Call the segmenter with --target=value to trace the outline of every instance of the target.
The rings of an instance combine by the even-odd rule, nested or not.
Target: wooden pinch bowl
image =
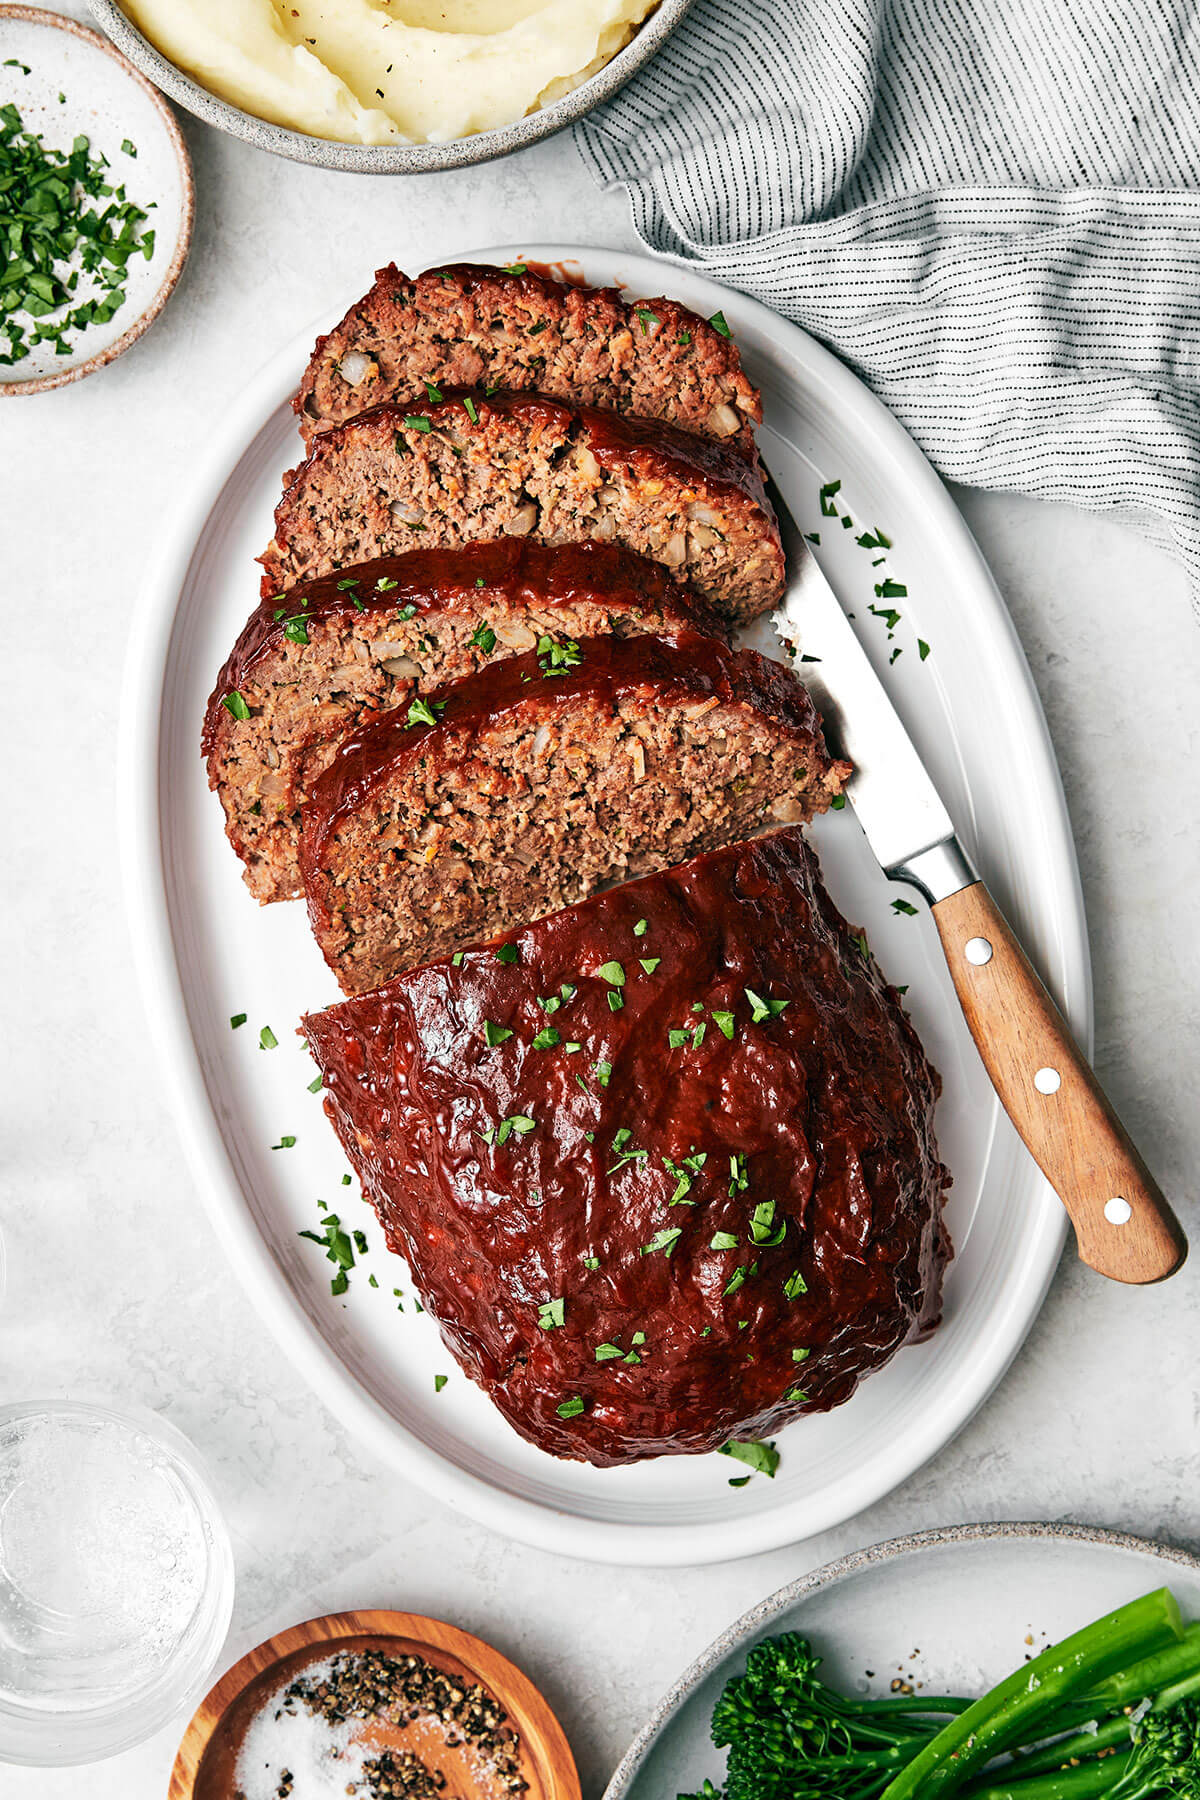
[[[322,1616],[294,1626],[258,1645],[224,1674],[197,1708],[180,1745],[169,1784],[168,1800],[232,1800],[237,1757],[249,1723],[270,1695],[308,1668],[340,1651],[377,1651],[390,1655],[417,1655],[444,1673],[481,1685],[502,1706],[521,1741],[521,1772],[528,1785],[526,1800],[580,1800],[580,1784],[570,1748],[560,1724],[541,1694],[516,1666],[479,1638],[439,1620],[392,1611],[371,1610]],[[405,1732],[373,1721],[368,1728],[373,1747],[404,1745]]]

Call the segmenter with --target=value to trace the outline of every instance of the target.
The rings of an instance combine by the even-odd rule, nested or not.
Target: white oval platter
[[[121,813],[129,912],[148,1012],[200,1193],[256,1312],[341,1420],[428,1492],[497,1529],[556,1551],[628,1564],[691,1564],[760,1552],[831,1528],[882,1496],[939,1450],[987,1397],[1030,1329],[1056,1265],[1066,1229],[1060,1207],[1000,1113],[956,1005],[929,917],[900,915],[848,809],[821,820],[814,834],[834,898],[867,933],[890,979],[909,985],[908,1005],[945,1084],[938,1133],[955,1180],[947,1216],[958,1254],[947,1278],[944,1326],[930,1343],[904,1351],[838,1412],[787,1428],[778,1476],[731,1490],[728,1458],[669,1458],[610,1472],[552,1459],[521,1440],[455,1367],[428,1317],[415,1317],[405,1265],[385,1252],[371,1214],[350,1186],[295,1029],[300,1014],[337,997],[298,902],[259,910],[244,889],[198,754],[201,713],[217,671],[258,596],[254,557],[267,543],[282,470],[301,456],[289,401],[312,345],[306,332],[248,384],[241,406],[215,432],[150,571],[133,634],[123,710]],[[1000,598],[959,513],[918,449],[853,375],[808,336],[760,305],[697,276],[632,254],[555,245],[469,252],[468,260],[542,262],[646,296],[666,289],[706,316],[722,308],[765,399],[764,453],[879,664],[965,838],[1085,1046],[1091,1029],[1089,962],[1076,865],[1059,779],[1032,681]],[[343,1297],[331,1297],[328,1262],[299,1232],[320,1227],[317,1198],[366,1235],[369,1248]],[[906,588],[893,638],[873,607],[883,575]],[[894,543],[883,564],[856,540],[878,528]],[[835,516],[821,516],[820,487],[836,479]],[[259,1047],[267,1025],[279,1048]]]
[[[886,1695],[894,1678],[937,1694],[980,1695],[1033,1654],[1116,1607],[1160,1586],[1172,1588],[1187,1620],[1200,1618],[1200,1560],[1190,1552],[1084,1525],[1001,1523],[940,1528],[862,1549],[804,1576],[766,1599],[725,1631],[664,1696],[615,1771],[602,1800],[655,1800],[700,1789],[705,1776],[720,1787],[725,1755],[712,1745],[709,1729],[713,1706],[727,1680],[744,1669],[746,1652],[762,1638],[793,1630],[809,1638],[823,1660],[823,1675],[848,1694]]]

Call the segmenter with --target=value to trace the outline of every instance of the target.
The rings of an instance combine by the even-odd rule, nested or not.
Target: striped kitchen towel
[[[578,144],[597,182],[628,188],[636,229],[649,247],[755,296],[814,333],[844,358],[902,421],[947,478],[1125,513],[1177,551],[1200,597],[1200,0],[697,0],[665,47],[615,99],[576,128]]]

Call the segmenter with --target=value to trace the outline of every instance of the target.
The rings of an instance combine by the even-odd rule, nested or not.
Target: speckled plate
[[[96,372],[127,350],[155,321],[177,283],[188,252],[193,220],[193,185],[189,156],[172,113],[156,88],[98,33],[60,14],[23,6],[0,5],[0,102],[16,104],[26,128],[40,134],[47,146],[67,151],[79,134],[108,159],[114,184],[124,183],[129,198],[148,213],[156,237],[151,258],[136,254],[129,259],[125,302],[110,321],[70,334],[71,355],[58,355],[52,342],[37,344],[21,362],[0,368],[0,395],[28,395],[61,386]],[[133,145],[136,156],[122,147]]]
[[[298,902],[259,909],[244,889],[198,754],[201,716],[214,677],[257,598],[255,556],[270,538],[281,473],[301,454],[290,400],[312,346],[306,332],[246,386],[240,407],[214,424],[148,581],[132,639],[120,777],[128,903],[151,1022],[201,1194],[253,1306],[347,1427],[441,1500],[546,1549],[626,1563],[697,1563],[751,1554],[830,1528],[874,1501],[944,1446],[998,1382],[1034,1319],[1064,1243],[1064,1213],[1001,1113],[963,1020],[930,916],[901,914],[849,808],[819,820],[812,833],[835,901],[864,927],[889,979],[909,987],[907,1003],[944,1083],[937,1130],[954,1182],[946,1218],[958,1253],[946,1284],[944,1324],[930,1343],[906,1349],[834,1414],[798,1421],[780,1434],[780,1471],[731,1489],[738,1474],[725,1456],[669,1457],[611,1471],[553,1459],[521,1439],[455,1366],[428,1317],[415,1316],[405,1264],[384,1251],[375,1220],[352,1187],[294,1027],[301,1014],[338,997]],[[647,296],[667,290],[706,316],[722,308],[764,397],[763,453],[803,526],[820,532],[819,554],[939,784],[964,839],[1085,1045],[1090,1034],[1089,960],[1073,848],[1057,773],[1030,675],[988,571],[949,496],[910,439],[852,374],[803,332],[747,298],[629,253],[529,245],[466,254],[485,261],[537,260]],[[330,1264],[299,1232],[319,1226],[318,1198],[365,1235],[370,1247],[345,1296],[330,1296]],[[878,551],[856,542],[869,524],[894,541],[885,569],[907,592],[893,639],[874,606]],[[821,516],[820,488],[837,477],[836,517]],[[395,245],[408,267],[422,266],[420,246]],[[259,1048],[267,1025],[279,1047]]]
[[[1185,1551],[1088,1526],[1008,1523],[950,1527],[881,1543],[848,1555],[792,1582],[731,1625],[664,1696],[614,1772],[603,1800],[658,1800],[699,1789],[705,1776],[720,1784],[725,1754],[712,1746],[709,1729],[713,1707],[726,1681],[742,1670],[749,1649],[762,1638],[793,1629],[808,1636],[823,1657],[830,1682],[848,1692],[886,1694],[894,1678],[940,1693],[980,1694],[1038,1650],[1113,1608],[1159,1586],[1170,1586],[1188,1618],[1200,1618],[1200,1559]]]
[[[173,100],[207,123],[271,153],[297,161],[348,172],[374,174],[414,174],[468,166],[502,157],[550,136],[572,124],[615,95],[658,50],[688,10],[694,0],[662,0],[623,49],[602,68],[569,93],[506,126],[441,143],[354,144],[312,136],[255,116],[211,92],[170,61],[132,24],[116,0],[88,0],[92,15],[128,58]]]

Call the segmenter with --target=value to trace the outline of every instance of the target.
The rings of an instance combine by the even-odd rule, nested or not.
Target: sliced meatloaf
[[[784,565],[778,530],[758,473],[736,450],[666,427],[527,395],[462,396],[412,412],[387,404],[317,436],[303,466],[291,473],[276,513],[274,540],[262,558],[264,596],[302,579],[415,546],[444,545],[509,535],[550,543],[612,540],[683,575],[727,621],[743,622],[775,606],[783,593]]]
[[[778,822],[804,819],[829,805],[850,768],[829,759],[808,693],[792,672],[752,651],[732,652],[715,638],[680,633],[674,640],[591,638],[512,658],[366,726],[346,742],[313,787],[303,816],[300,861],[313,932],[345,992],[363,992],[405,969],[584,897],[601,885],[654,870]]]
[[[317,345],[294,403],[305,438],[383,402],[426,406],[432,388],[497,388],[528,390],[637,417],[664,420],[754,452],[751,423],[762,420],[760,396],[743,373],[740,356],[720,313],[713,324],[667,298],[628,302],[617,290],[580,287],[552,279],[524,264],[507,268],[462,264],[427,271],[412,279],[392,265],[378,271],[374,286]]]
[[[243,630],[209,700],[202,737],[210,784],[221,798],[229,839],[245,866],[244,879],[260,902],[287,899],[302,891],[297,860],[300,812],[310,786],[331,761],[337,746],[368,714],[383,713],[501,658],[559,639],[721,629],[698,599],[656,565],[612,545],[589,543],[551,548],[515,538],[451,549],[417,550],[304,583],[262,602]]]
[[[830,901],[801,833],[790,829],[598,895],[507,937],[407,973],[382,989],[305,1018],[302,1028],[323,1077],[326,1109],[393,1250],[408,1259],[418,1292],[456,1358],[522,1435],[553,1455],[607,1465],[718,1448],[731,1438],[759,1438],[848,1400],[860,1380],[936,1325],[948,1243],[940,1219],[945,1183],[932,1126],[938,1081],[893,990]]]

